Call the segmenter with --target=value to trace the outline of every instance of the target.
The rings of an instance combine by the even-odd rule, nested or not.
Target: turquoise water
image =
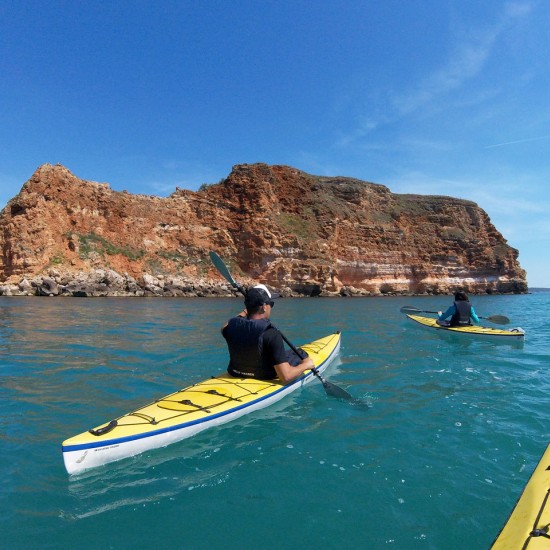
[[[277,405],[168,447],[71,477],[65,473],[61,453],[61,441],[168,393],[222,371],[228,359],[218,328],[242,303],[232,299],[95,299],[5,298],[0,301],[0,453],[3,475],[0,491],[0,530],[4,548],[140,548],[169,546],[182,549],[249,548],[304,548],[485,549],[491,545],[549,441],[550,292],[537,292],[529,295],[473,297],[478,315],[504,314],[528,332],[523,346],[427,332],[406,321],[398,309],[405,304],[429,310],[447,307],[449,298],[419,298],[288,299],[278,301],[272,317],[294,343],[300,344],[340,329],[343,333],[340,360],[326,371],[326,378],[371,405],[369,409],[328,397],[316,380]]]

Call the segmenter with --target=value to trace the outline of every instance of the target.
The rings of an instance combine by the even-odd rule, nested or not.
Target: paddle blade
[[[436,311],[426,310],[422,310],[412,306],[403,306],[400,310],[401,313],[410,314],[423,313],[427,313],[438,314],[438,312]]]
[[[509,318],[505,316],[501,315],[491,315],[493,316],[484,317],[484,319],[486,319],[496,324],[503,324],[501,325],[509,324],[510,322]]]
[[[328,381],[323,379],[319,376],[320,377],[326,392],[327,396],[333,397],[347,401],[351,404],[360,408],[365,409],[370,409],[370,405],[366,402],[364,400],[355,398],[349,394],[346,390]]]
[[[334,384],[324,379],[318,372],[315,368],[311,370],[315,376],[320,380],[328,396],[339,398],[347,400],[353,400],[353,397],[346,391]]]
[[[323,384],[326,392],[329,396],[338,398],[346,400],[354,400],[354,398],[346,391],[342,388],[332,383],[325,380]]]
[[[404,306],[400,308],[400,312],[406,314],[412,314],[422,312],[422,310],[412,306]]]
[[[223,261],[216,252],[212,251],[209,254],[211,260],[216,268],[225,279],[235,288],[241,290],[239,286],[235,281],[231,275],[227,267]]]

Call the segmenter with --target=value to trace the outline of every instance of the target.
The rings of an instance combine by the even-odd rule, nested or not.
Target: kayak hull
[[[465,327],[450,327],[442,326],[437,323],[437,319],[410,314],[407,314],[406,317],[421,327],[433,330],[443,331],[449,333],[466,335],[478,337],[486,337],[491,339],[508,340],[515,341],[522,340],[525,336],[525,331],[519,327],[510,329],[501,329],[477,325],[473,325]]]
[[[190,437],[206,429],[230,422],[244,415],[272,405],[313,380],[314,374],[307,370],[303,375],[291,383],[283,386],[278,380],[267,381],[245,378],[234,378],[228,375],[214,377],[180,390],[109,422],[65,440],[62,444],[62,451],[65,468],[69,474],[76,474],[80,472],[157,448],[163,447]],[[338,332],[302,346],[313,360],[318,372],[322,373],[339,353],[341,334]]]
[[[527,483],[507,521],[490,548],[494,550],[513,550],[520,549],[531,550],[548,549],[550,545],[550,534],[547,529],[550,524],[550,501],[548,497],[550,490],[550,444],[548,446]]]

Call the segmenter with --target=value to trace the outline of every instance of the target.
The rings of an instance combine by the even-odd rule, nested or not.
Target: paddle
[[[486,317],[477,316],[481,319],[485,319],[496,324],[502,324],[504,325],[510,323],[510,321],[508,317],[501,315],[494,315]],[[422,310],[412,306],[404,306],[400,308],[400,312],[406,314],[425,313],[429,313],[438,314],[438,312],[436,311]]]
[[[348,400],[355,400],[348,392],[323,378],[314,366],[311,370],[316,377],[320,380],[328,396],[330,396]],[[228,282],[244,296],[246,295],[245,289],[236,282],[231,275],[227,267],[217,253],[210,251],[210,257],[215,267]],[[276,329],[287,344],[298,357],[303,357],[297,349],[284,335],[277,327]]]

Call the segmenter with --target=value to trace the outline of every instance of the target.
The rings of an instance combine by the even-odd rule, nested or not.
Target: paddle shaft
[[[426,313],[439,314],[439,312],[438,311],[420,310],[419,311]],[[481,319],[485,319],[490,320],[490,317],[483,317],[478,315],[478,318]]]

